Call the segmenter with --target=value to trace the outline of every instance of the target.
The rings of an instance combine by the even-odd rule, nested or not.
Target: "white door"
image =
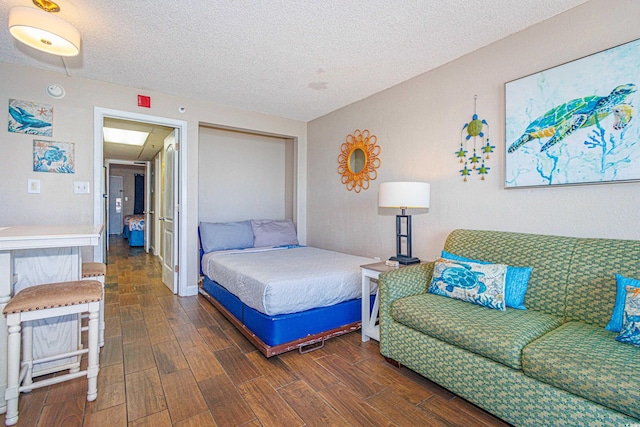
[[[123,195],[123,176],[110,176],[109,181],[109,194],[108,198],[109,212],[109,228],[108,235],[117,234],[121,234],[123,225],[123,219],[122,215],[123,203],[122,199]]]
[[[164,145],[163,180],[163,196],[162,213],[163,225],[162,241],[163,283],[175,294],[178,288],[178,267],[177,263],[178,257],[178,222],[179,208],[178,203],[179,199],[177,192],[179,187],[178,182],[179,173],[178,168],[178,158],[179,154],[176,148],[178,141],[178,132],[176,128],[173,133],[165,138]]]

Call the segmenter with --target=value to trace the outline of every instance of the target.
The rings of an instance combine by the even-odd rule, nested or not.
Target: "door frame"
[[[150,161],[134,161],[108,158],[104,161],[107,173],[107,177],[110,178],[111,174],[111,165],[119,165],[134,166],[144,170],[145,172],[145,202],[144,206],[145,224],[148,224],[148,202],[150,198],[150,189],[147,184],[148,178],[150,171]],[[145,227],[145,252],[149,252],[149,227]],[[105,190],[106,194],[109,194],[109,180],[106,181]],[[109,246],[107,240],[107,251]]]
[[[160,181],[162,175],[161,171],[162,167],[161,156],[158,152],[152,161],[154,165],[154,178],[152,183],[154,190],[154,203],[151,208],[154,212],[154,220],[152,237],[153,245],[153,255],[158,256],[162,259],[160,246],[161,246],[160,230],[161,228],[160,224],[161,198],[161,190],[162,186]]]
[[[188,264],[187,257],[188,253],[187,242],[187,216],[188,206],[186,202],[188,183],[187,169],[188,147],[187,129],[188,125],[186,121],[100,107],[94,107],[94,225],[103,225],[105,220],[103,208],[104,204],[103,196],[105,189],[103,166],[103,138],[102,131],[104,118],[112,118],[138,121],[176,128],[179,133],[179,183],[177,203],[179,207],[178,230],[178,241],[173,243],[178,245],[178,265],[180,266],[178,276],[178,295],[183,296],[188,295],[187,269]],[[94,249],[94,261],[103,262],[106,255],[104,250],[105,226],[99,239],[103,239]]]

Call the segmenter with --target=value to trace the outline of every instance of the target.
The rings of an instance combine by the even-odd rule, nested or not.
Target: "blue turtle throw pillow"
[[[506,280],[505,285],[505,305],[508,307],[517,309],[526,310],[524,303],[525,296],[528,286],[529,279],[533,269],[532,267],[519,267],[507,266]],[[481,264],[490,264],[489,262],[471,259],[450,253],[443,250],[441,256],[447,259],[462,261],[473,262]]]
[[[640,288],[640,280],[625,277],[619,274],[616,274],[616,284],[617,290],[615,303],[611,318],[605,329],[614,332],[620,332],[622,328],[624,308],[625,308],[625,302],[627,294],[626,288],[629,286],[637,288]]]
[[[640,347],[640,288],[627,285],[622,327],[620,333],[615,339],[620,342],[627,343]]]
[[[504,297],[507,266],[500,264],[484,264],[451,260],[441,258],[435,262],[433,278],[427,292],[439,295],[462,300],[490,308],[505,311]]]

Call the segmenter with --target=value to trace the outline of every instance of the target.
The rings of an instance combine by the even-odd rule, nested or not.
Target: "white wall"
[[[640,183],[627,183],[504,190],[504,84],[509,81],[639,38],[640,2],[629,0],[593,0],[581,6],[504,39],[432,71],[310,122],[308,126],[308,224],[308,244],[368,256],[386,258],[395,253],[395,211],[377,208],[378,183],[399,180],[419,180],[431,183],[431,207],[428,212],[413,215],[413,255],[425,259],[433,259],[438,255],[449,232],[456,228],[490,229],[576,236],[640,239]],[[346,190],[337,172],[337,157],[344,138],[358,128],[371,130],[382,149],[379,176],[369,190],[357,194]],[[492,169],[484,182],[475,176],[464,183],[458,173],[461,166],[454,154],[459,146],[461,125],[470,121],[474,109],[473,96],[478,94],[478,115],[489,122],[491,140],[498,150],[486,164]]]
[[[293,218],[293,189],[291,185],[293,166],[293,160],[288,154],[287,146],[293,143],[286,139],[212,128],[202,126],[199,133],[199,221],[222,222],[252,219],[278,219]]]
[[[61,61],[60,73],[0,63],[0,99],[7,105],[10,98],[46,103],[54,106],[54,121],[53,138],[41,138],[75,143],[76,174],[32,173],[32,136],[7,132],[7,126],[0,126],[0,145],[3,154],[0,158],[0,225],[7,226],[22,224],[66,224],[70,223],[93,224],[93,195],[73,195],[73,180],[89,181],[93,194],[94,142],[94,107],[132,112],[187,122],[188,136],[186,155],[189,167],[186,172],[187,186],[186,203],[183,207],[187,223],[187,265],[180,268],[187,268],[187,285],[189,294],[197,292],[198,256],[197,230],[198,216],[198,130],[201,123],[209,123],[224,127],[254,130],[259,133],[285,135],[296,139],[300,149],[296,161],[301,167],[298,172],[296,193],[298,225],[304,241],[306,228],[306,123],[212,104],[174,96],[80,78],[65,76]],[[45,92],[46,85],[56,82],[66,89],[66,97],[60,100],[50,99]],[[30,177],[41,179],[41,195],[27,194],[27,181]],[[137,94],[152,96],[151,109],[137,107]],[[177,111],[181,105],[187,110],[183,115]]]

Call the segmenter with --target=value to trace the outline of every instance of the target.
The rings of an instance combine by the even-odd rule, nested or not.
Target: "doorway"
[[[172,291],[180,295],[187,295],[186,269],[180,269],[179,265],[186,265],[186,219],[185,210],[179,211],[179,206],[184,204],[184,199],[186,195],[186,169],[184,165],[186,161],[186,122],[170,119],[96,107],[94,111],[94,224],[105,224],[105,217],[103,197],[108,198],[103,170],[105,153],[103,142],[103,124],[110,119],[136,122],[153,126],[163,126],[171,128],[175,141],[173,158],[175,159],[175,190],[172,194],[173,209],[180,214],[171,216],[175,224],[170,243],[167,248],[171,255],[165,257],[171,259],[172,267],[172,282],[167,284]],[[94,261],[104,261],[106,252],[101,244],[94,251]],[[145,215],[154,214],[153,208],[155,204],[150,200],[145,205]],[[148,189],[156,189],[157,185],[149,181],[152,174],[147,173]],[[154,181],[163,176],[159,170],[153,174]],[[158,164],[157,159],[147,160],[147,164]],[[103,230],[102,239],[109,235]],[[146,240],[151,240],[150,235]]]
[[[151,162],[122,160],[106,158],[105,162],[107,179],[106,200],[108,207],[106,211],[107,216],[105,222],[109,226],[108,235],[121,235],[132,246],[144,246],[145,253],[149,251],[149,239],[147,235],[154,224],[147,220],[146,216],[149,212],[146,206],[152,194],[149,190],[149,186],[142,186],[141,200],[143,204],[142,208],[136,209],[136,196],[138,192],[136,188],[137,176],[147,177]],[[122,177],[122,190],[118,196],[118,188],[114,191],[112,187],[113,177]],[[140,219],[144,219],[144,233],[134,233],[134,241],[130,239],[132,229],[139,229]],[[111,240],[107,239],[107,256],[109,254]],[[119,212],[114,212],[113,205],[119,204]],[[105,155],[110,151],[105,143]],[[135,219],[134,224],[130,226],[131,219]],[[114,199],[119,197],[119,201]]]

